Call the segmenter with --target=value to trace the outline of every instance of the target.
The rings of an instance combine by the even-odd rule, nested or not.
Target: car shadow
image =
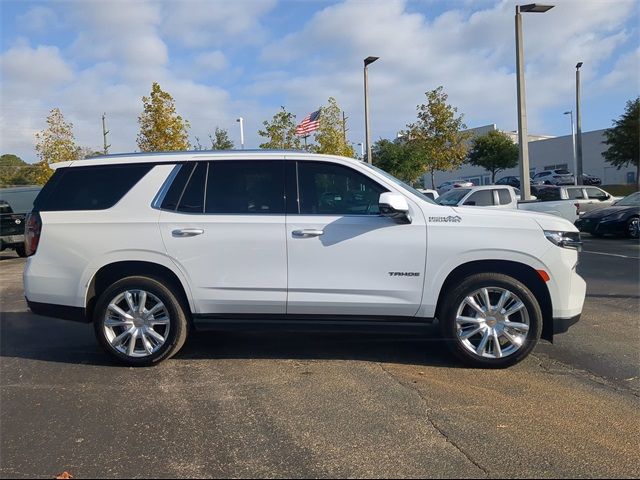
[[[392,332],[360,333],[328,331],[299,332],[287,331],[215,331],[193,332],[184,347],[171,361],[231,359],[318,360],[344,360],[407,364],[453,368],[463,367],[447,349],[445,344],[439,337],[435,327],[429,327],[417,334],[404,334]],[[107,367],[122,367],[101,350],[95,338],[92,325],[77,323],[35,315],[29,312],[1,312],[0,317],[0,357],[21,358],[49,362]]]

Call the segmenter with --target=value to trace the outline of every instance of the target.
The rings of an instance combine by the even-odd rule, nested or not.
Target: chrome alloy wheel
[[[119,294],[111,300],[107,307],[103,322],[103,327],[106,339],[115,350],[131,357],[145,357],[151,355],[159,350],[167,340],[170,328],[170,317],[167,309],[162,301],[154,295],[144,290],[128,290]]]
[[[457,310],[456,317],[456,325],[457,337],[466,350],[478,356],[485,358],[502,358],[510,356],[519,350],[524,344],[530,328],[529,315],[526,306],[517,295],[510,291],[499,287],[487,287],[478,290],[464,298]]]
[[[628,227],[628,233],[631,238],[639,238],[640,234],[640,218],[636,217],[629,222]]]

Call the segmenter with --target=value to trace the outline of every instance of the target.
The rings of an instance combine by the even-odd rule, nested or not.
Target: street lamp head
[[[523,12],[538,13],[542,13],[546,12],[555,6],[553,5],[547,5],[539,4],[533,3],[535,4],[530,4],[519,6],[520,11]]]
[[[364,65],[365,67],[379,59],[381,57],[370,56],[364,59]]]
[[[583,63],[584,62],[578,62],[576,65],[576,69],[580,69],[582,67]]]
[[[571,109],[570,111],[566,111],[562,113],[565,115],[570,114],[572,114],[572,113]]]

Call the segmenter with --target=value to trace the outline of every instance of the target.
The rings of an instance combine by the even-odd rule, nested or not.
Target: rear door
[[[426,228],[423,215],[416,205],[412,206],[412,224],[401,224],[379,214],[378,206],[379,194],[389,190],[372,178],[349,166],[329,162],[297,161],[298,199],[287,219],[288,289],[287,314],[302,314],[381,316],[415,316],[421,303],[423,288],[426,251]]]
[[[168,254],[189,279],[198,313],[205,314],[281,314],[285,313],[287,279],[286,266],[284,161],[261,160],[257,161],[236,160],[190,163],[183,165],[162,202],[160,220],[160,228]]]

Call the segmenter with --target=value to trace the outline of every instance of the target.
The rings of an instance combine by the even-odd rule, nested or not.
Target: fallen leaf
[[[69,473],[70,472],[65,471],[64,472],[56,476],[56,480],[66,480],[75,478]]]

